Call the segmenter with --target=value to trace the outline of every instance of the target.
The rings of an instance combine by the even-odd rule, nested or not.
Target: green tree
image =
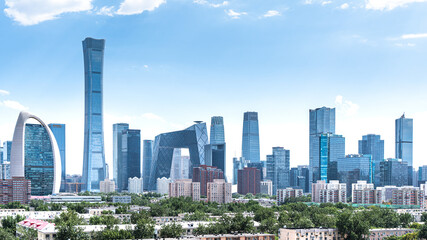
[[[37,240],[38,236],[38,234],[37,230],[29,228],[25,228],[24,230],[23,228],[22,235],[20,237],[21,240]]]
[[[47,204],[42,200],[32,199],[34,200],[31,200],[29,205],[31,206],[29,207],[33,207],[35,211],[49,211],[49,208]]]
[[[367,239],[367,236],[369,236],[369,224],[365,220],[361,214],[356,214],[349,210],[345,210],[347,211],[344,211],[338,215],[337,223],[336,223],[339,234],[345,239],[350,240],[360,240]]]
[[[420,239],[427,239],[427,223],[425,223],[421,226],[418,236]]]
[[[422,222],[426,222],[427,220],[427,212],[423,212],[421,216],[421,220]]]
[[[401,225],[401,227],[406,228],[408,227],[411,222],[413,222],[413,218],[411,214],[407,213],[403,213],[405,214],[401,214],[400,213],[399,218]]]
[[[154,230],[155,225],[153,220],[148,218],[142,218],[137,221],[134,233],[135,238],[140,239],[153,238],[155,230],[155,228]]]
[[[161,228],[160,233],[160,238],[180,238],[184,231],[181,225],[174,222],[170,224],[166,224]]]
[[[258,222],[261,222],[262,220],[270,218],[275,217],[274,212],[274,210],[270,208],[266,208],[262,207],[263,208],[258,208],[255,212],[254,216],[254,220]]]
[[[22,221],[26,218],[20,215],[15,216],[17,217],[8,216],[2,220],[2,226],[4,230],[6,230],[15,236],[16,234],[16,225],[17,223]]]
[[[14,236],[16,235],[14,235],[5,229],[1,228],[0,229],[0,239],[5,240],[16,240],[18,239]]]
[[[115,213],[118,214],[127,214],[129,209],[129,207],[127,206],[118,206],[120,207],[116,208]]]
[[[94,216],[90,217],[89,222],[90,225],[103,225],[112,226],[120,223],[120,220],[111,215],[103,215],[99,216]]]
[[[278,222],[275,218],[270,217],[270,218],[265,219],[261,221],[259,228],[260,232],[264,233],[277,234],[279,229]]]
[[[117,226],[113,228],[105,228],[104,230],[94,233],[91,239],[98,240],[107,240],[112,239],[110,240],[119,239],[134,239],[134,237],[131,230],[126,230],[122,229],[120,230]]]
[[[79,217],[77,213],[76,212],[72,210],[67,210],[69,211],[62,212],[59,217],[54,218],[54,222],[56,227],[57,233],[56,239],[61,240],[67,240],[71,239],[76,240],[85,240],[89,239],[89,235],[85,233],[84,233],[82,228],[75,226],[84,224],[84,222],[83,218]]]
[[[51,204],[50,205],[50,210],[53,211],[60,211],[62,210],[62,206],[61,204],[53,203]]]

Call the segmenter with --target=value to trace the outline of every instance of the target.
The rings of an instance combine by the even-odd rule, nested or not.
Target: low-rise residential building
[[[285,188],[287,189],[278,189],[277,192],[276,197],[278,205],[279,204],[285,202],[285,200],[289,198],[293,198],[302,197],[303,195],[303,190],[301,189]]]
[[[232,235],[234,234],[214,235],[205,235],[196,237],[195,239],[200,240],[275,240],[275,235],[273,234],[254,234],[246,233],[248,234],[242,233],[244,234]]]
[[[50,196],[50,201],[53,203],[76,203],[85,202],[94,203],[101,202],[102,200],[101,196],[88,196],[70,195],[57,195],[53,196]]]
[[[131,193],[140,194],[138,193],[143,193],[143,178],[132,177],[134,178],[128,178],[128,192]]]
[[[200,199],[200,182],[192,182],[192,179],[182,179],[178,180],[174,180],[176,181],[172,183],[169,183],[169,197],[179,197],[183,196],[188,197],[192,197],[193,201],[199,201]]]
[[[327,203],[329,202],[334,203],[341,202],[346,203],[347,201],[346,184],[344,183],[340,183],[340,182],[336,180],[331,180],[328,184],[324,181],[318,179],[317,183],[313,183],[312,186],[312,201],[318,203]]]
[[[102,193],[106,193],[115,192],[115,182],[110,180],[111,179],[105,179],[104,181],[100,181],[100,192]]]
[[[161,178],[157,178],[157,193],[164,195],[169,193],[169,184],[172,182],[170,178],[163,177]]]
[[[232,202],[232,185],[231,183],[227,183],[224,179],[214,179],[213,182],[208,182],[207,185],[207,198],[209,202],[216,202],[221,204],[224,203],[228,203]]]
[[[282,228],[279,232],[279,240],[307,240],[305,239],[313,240],[336,240],[343,239],[339,234],[337,229],[330,228],[328,229],[319,228],[301,229],[290,229]],[[369,237],[367,236],[369,240],[381,240],[387,237],[394,236],[401,236],[415,231],[414,229],[404,228],[395,228],[391,229],[370,229]]]
[[[113,196],[112,198],[112,202],[115,203],[119,203],[130,204],[131,202],[131,196]]]
[[[382,191],[377,190],[374,188],[374,184],[370,183],[367,183],[367,181],[357,181],[357,183],[353,183],[352,186],[352,201],[353,203],[362,204],[381,204],[382,202]]]
[[[404,187],[400,187],[394,190],[393,191],[392,200],[392,204],[395,205],[417,205],[424,206],[424,202],[425,198],[424,195],[424,191],[421,190],[417,187],[410,186],[406,186]]]
[[[23,177],[13,177],[12,179],[8,179],[0,180],[0,204],[6,204],[12,202],[19,202],[22,204],[28,204],[30,200],[31,196],[31,181],[26,179]]]

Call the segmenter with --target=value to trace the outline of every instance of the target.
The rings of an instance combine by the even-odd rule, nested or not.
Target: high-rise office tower
[[[304,193],[309,191],[309,184],[308,180],[309,176],[309,170],[308,166],[304,165],[301,165],[295,168],[291,168],[290,173],[290,182],[289,182],[291,187],[297,189],[302,189]]]
[[[100,181],[104,181],[106,172],[105,169],[104,142],[103,125],[103,62],[105,42],[103,39],[99,40],[91,38],[86,38],[83,42],[85,85],[85,117],[84,140],[83,172],[82,177],[83,179],[84,189],[88,191],[100,191]]]
[[[406,186],[408,182],[408,166],[407,162],[403,161],[400,159],[395,159],[390,158],[386,159],[380,163],[381,181],[380,180],[381,186],[389,186],[391,185],[400,187],[401,186]]]
[[[273,186],[273,192],[274,194],[278,189],[282,189],[286,188],[290,186],[290,151],[285,149],[282,147],[273,147],[273,155],[267,155],[267,174],[266,179],[272,180]]]
[[[316,181],[321,179],[320,174],[320,136],[323,134],[335,134],[335,108],[322,107],[317,109],[309,110],[309,159],[309,187],[311,190],[311,183],[315,183]]]
[[[4,142],[3,143],[3,156],[2,163],[5,162],[10,162],[10,157],[11,151],[12,141],[6,141]]]
[[[244,115],[243,127],[242,146],[242,157],[251,162],[260,162],[260,150],[259,135],[258,112],[245,112]]]
[[[373,183],[377,186],[379,186],[380,182],[380,162],[384,160],[384,140],[380,139],[380,135],[371,134],[367,134],[369,135],[362,136],[362,140],[359,140],[359,144],[358,153],[360,154],[367,155],[371,155],[373,164]]]
[[[221,116],[214,116],[211,118],[210,135],[210,143],[213,144],[223,144],[225,143],[224,124],[223,117]]]
[[[371,155],[367,155],[351,154],[352,155],[347,155],[343,158],[339,158],[337,162],[337,168],[338,178],[341,183],[347,183],[347,192],[350,197],[351,192],[352,184],[356,183],[360,180],[368,181],[367,182],[372,184],[373,174],[373,163]]]
[[[148,190],[148,185],[150,177],[150,170],[153,154],[153,141],[151,140],[143,140],[143,176],[142,174],[143,180],[144,190]]]
[[[25,166],[25,179],[31,180],[31,194],[35,196],[44,196],[52,194],[52,192],[54,181],[54,160],[51,142],[47,132],[41,124],[26,124],[25,131]]]
[[[140,169],[141,161],[141,153],[140,130],[130,129],[126,129],[128,130],[123,130],[121,140],[121,148],[120,152],[121,156],[118,163],[118,191],[128,190],[128,179],[135,177],[140,178],[141,172],[141,167]]]
[[[123,131],[129,129],[129,124],[125,123],[116,123],[118,124],[113,124],[113,179],[116,183],[118,186],[117,178],[118,180],[118,174],[119,170],[118,165],[119,160],[121,157],[120,151],[121,147],[122,135]]]
[[[412,185],[413,167],[413,119],[405,118],[405,113],[401,117],[395,120],[395,157],[398,159],[402,159],[403,162],[407,162],[408,166],[408,185]]]
[[[330,180],[338,180],[337,166],[337,162],[339,158],[345,158],[345,139],[342,135],[328,134],[322,134],[318,137],[319,145],[319,169],[318,173],[314,173],[314,176],[319,176],[321,180],[328,182]]]
[[[59,150],[61,159],[61,181],[60,192],[65,192],[66,188],[66,128],[65,124],[58,124],[54,123],[56,124],[50,124],[48,125],[52,132],[55,138],[58,145]]]

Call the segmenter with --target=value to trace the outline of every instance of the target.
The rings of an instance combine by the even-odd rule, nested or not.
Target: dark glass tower
[[[223,144],[225,143],[224,124],[223,117],[219,116],[215,116],[211,118],[210,135],[210,144]]]
[[[273,186],[273,192],[274,194],[278,189],[282,189],[286,188],[290,186],[290,151],[285,149],[282,147],[273,147],[273,155],[267,155],[267,174],[266,179],[272,180]]]
[[[86,38],[83,42],[84,63],[85,83],[85,116],[84,139],[83,171],[82,178],[84,186],[83,189],[89,191],[100,191],[100,181],[104,180],[106,176],[105,166],[104,147],[103,120],[103,58],[104,54],[105,40],[99,40],[91,38]]]
[[[311,190],[311,183],[321,179],[320,174],[320,161],[321,163],[320,155],[321,157],[320,150],[320,136],[323,134],[335,134],[335,108],[322,107],[309,111],[309,148],[309,187]]]
[[[144,190],[149,190],[148,185],[150,177],[150,169],[152,161],[153,155],[153,141],[151,140],[144,140],[143,143],[143,180]]]
[[[118,124],[113,124],[113,178],[117,185],[118,174],[119,170],[118,165],[119,160],[121,157],[120,153],[121,147],[122,135],[123,131],[129,129],[129,124],[125,123],[116,123]]]
[[[398,119],[396,119],[395,124],[395,155],[397,159],[402,159],[403,162],[407,162],[408,166],[408,185],[412,185],[413,167],[413,119],[405,118],[404,114]]]
[[[210,137],[210,144],[205,146],[205,160],[206,165],[213,166],[221,169],[225,174],[226,170],[226,148],[224,132],[224,124],[223,117],[219,116],[215,116],[211,118]]]
[[[121,156],[118,162],[118,187],[119,191],[128,190],[128,178],[132,178],[134,177],[141,178],[141,153],[140,130],[128,129],[127,130],[123,130],[121,138],[121,148],[120,152]]]
[[[368,134],[369,135],[362,136],[362,140],[359,140],[359,146],[358,150],[359,154],[367,155],[371,155],[372,156],[373,172],[373,183],[377,186],[381,185],[380,184],[380,162],[384,160],[384,140],[380,139],[380,135]]]
[[[41,124],[26,124],[25,131],[25,179],[31,180],[31,195],[36,196],[44,196],[52,194],[54,179],[54,163],[52,147],[49,136],[46,130]]]
[[[54,123],[56,124],[50,124],[48,125],[52,132],[56,140],[60,154],[61,160],[61,181],[60,192],[65,192],[66,188],[66,128],[65,124],[58,124]]]
[[[243,127],[242,146],[242,157],[251,162],[260,162],[260,148],[259,135],[258,112],[245,112],[244,115]]]

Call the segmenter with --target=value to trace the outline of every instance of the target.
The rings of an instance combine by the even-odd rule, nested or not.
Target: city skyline
[[[2,59],[0,70],[0,141],[12,140],[13,128],[20,110],[27,109],[50,123],[59,122],[67,125],[67,172],[81,174],[83,150],[84,77],[80,42],[86,37],[106,38],[104,86],[104,126],[106,159],[112,177],[112,124],[126,122],[136,129],[141,129],[141,140],[153,140],[156,135],[185,128],[195,120],[209,121],[212,116],[223,116],[227,135],[227,176],[231,175],[232,156],[241,157],[242,113],[253,110],[259,113],[261,159],[271,152],[271,147],[280,146],[291,151],[291,167],[308,163],[308,110],[323,106],[336,107],[336,132],[346,138],[346,154],[357,154],[358,141],[365,134],[378,134],[385,142],[385,158],[395,157],[394,120],[404,113],[414,120],[414,167],[422,165],[427,128],[420,123],[427,121],[427,99],[424,94],[427,84],[422,80],[425,75],[422,58],[427,49],[424,34],[427,30],[418,24],[427,5],[421,3],[385,8],[353,3],[345,10],[336,2],[324,6],[316,1],[283,4],[276,1],[270,2],[257,12],[255,3],[230,2],[228,6],[217,8],[191,2],[187,3],[172,1],[140,14],[113,17],[86,13],[72,13],[59,16],[55,20],[43,21],[31,26],[23,26],[0,13],[0,27],[12,37],[0,39],[2,53],[13,55],[15,60]],[[166,32],[156,36],[156,29],[166,26],[164,17],[174,17],[178,8],[189,14],[163,30]],[[299,16],[316,16],[318,24],[313,24]],[[281,14],[269,17],[260,17],[272,9]],[[133,28],[143,30],[126,32],[117,30],[130,23],[126,30]],[[198,102],[193,99],[215,99],[214,102]],[[188,45],[188,39],[196,35],[195,44]],[[230,11],[248,14],[229,16]],[[165,42],[168,33],[176,40]],[[100,1],[94,1],[92,5],[101,9]],[[399,27],[392,24],[396,18],[400,21]],[[25,65],[25,72],[16,70]],[[102,28],[109,23],[114,28]],[[208,40],[217,35],[218,41]],[[208,49],[206,43],[214,46]]]

